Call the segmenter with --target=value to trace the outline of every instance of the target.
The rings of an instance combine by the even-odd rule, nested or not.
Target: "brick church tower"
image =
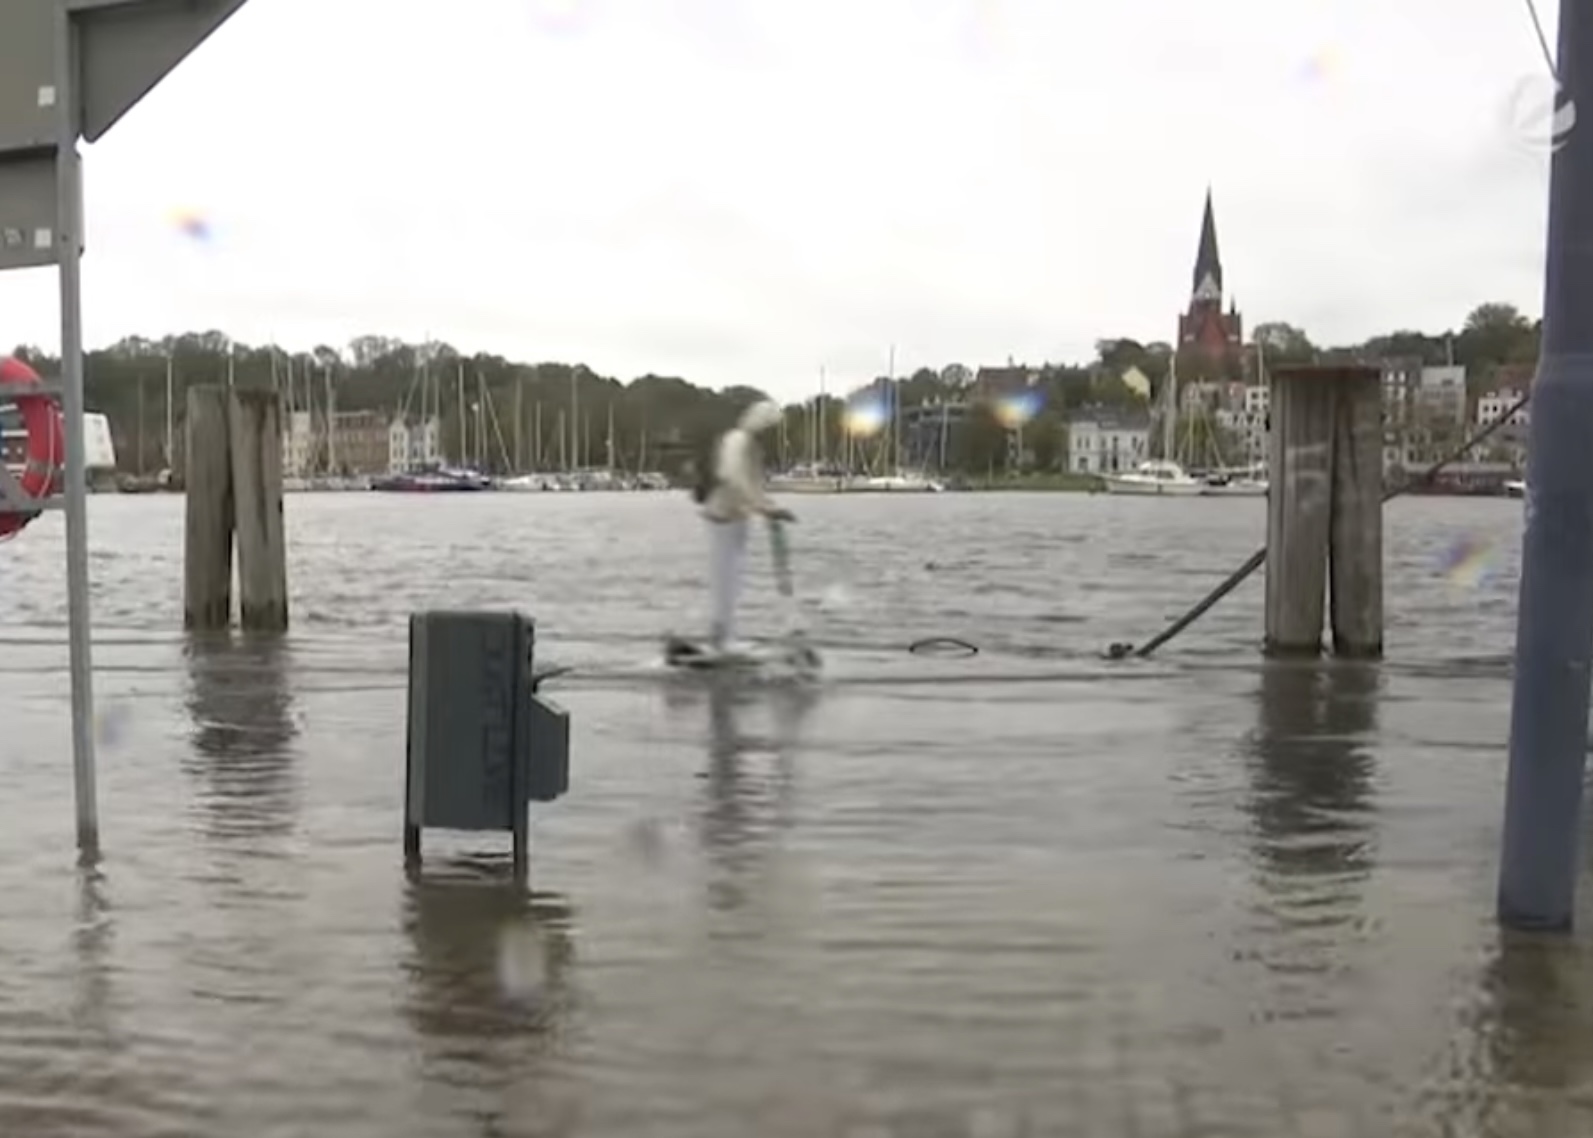
[[[1242,318],[1231,300],[1226,314],[1223,309],[1223,276],[1217,241],[1211,193],[1208,188],[1192,284],[1192,291],[1186,312],[1179,317],[1177,345],[1180,380],[1223,380],[1239,378],[1242,370]]]

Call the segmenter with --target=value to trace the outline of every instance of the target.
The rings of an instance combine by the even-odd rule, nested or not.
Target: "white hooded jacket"
[[[765,513],[775,507],[764,486],[764,469],[757,436],[779,425],[783,416],[781,408],[770,400],[752,404],[744,411],[736,427],[726,433],[720,441],[715,454],[714,485],[702,507],[702,515],[713,522],[730,522]]]

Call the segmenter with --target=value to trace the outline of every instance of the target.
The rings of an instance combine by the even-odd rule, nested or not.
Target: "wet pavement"
[[[1255,548],[1263,503],[1032,495],[798,500],[796,586],[829,668],[817,689],[728,687],[664,676],[652,661],[661,631],[698,622],[698,540],[681,495],[292,496],[294,631],[283,641],[180,636],[180,498],[94,499],[104,865],[91,875],[74,868],[58,518],[3,548],[0,855],[0,1135],[67,1136],[848,1135],[1527,1135],[1585,1133],[1593,1116],[1593,972],[1586,932],[1567,942],[1501,939],[1492,922],[1520,503],[1404,500],[1389,507],[1390,660],[1381,666],[1260,665],[1258,577],[1152,662],[1102,662],[1106,643],[1144,639]],[[505,838],[429,834],[423,874],[406,880],[401,859],[405,616],[422,607],[518,606],[538,616],[539,660],[574,669],[547,688],[574,716],[571,795],[534,811],[531,890],[509,883]],[[908,655],[910,640],[960,636],[982,648],[971,660]],[[777,627],[780,610],[762,578],[752,596],[751,631]]]

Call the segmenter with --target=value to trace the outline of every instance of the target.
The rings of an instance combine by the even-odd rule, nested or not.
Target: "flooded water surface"
[[[804,498],[794,539],[801,618],[827,657],[825,682],[810,690],[669,679],[655,663],[662,632],[701,624],[702,542],[683,495],[465,495],[436,498],[348,494],[289,497],[294,630],[280,641],[180,635],[181,499],[97,497],[91,504],[104,862],[94,874],[75,869],[58,518],[4,547],[0,839],[0,1134],[24,1136],[593,1136],[1446,1135],[1586,1134],[1593,1119],[1593,968],[1586,932],[1566,943],[1501,939],[1491,917],[1504,768],[1520,503],[1400,500],[1388,508],[1389,661],[1375,667],[1260,663],[1260,575],[1151,661],[1103,662],[1107,643],[1145,640],[1252,552],[1262,535],[1264,502],[1035,495]],[[572,669],[545,689],[574,716],[571,794],[534,812],[530,890],[514,887],[498,837],[428,834],[423,874],[405,878],[401,839],[407,615],[450,607],[518,607],[537,617],[538,662]],[[785,618],[758,557],[747,632],[775,633]],[[911,655],[908,644],[935,635],[971,641],[978,656]]]

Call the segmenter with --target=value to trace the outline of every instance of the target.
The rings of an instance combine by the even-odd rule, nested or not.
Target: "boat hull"
[[[798,494],[832,494],[839,493],[846,489],[843,478],[807,477],[785,479],[770,479],[768,487],[771,493]]]
[[[1135,496],[1186,497],[1199,497],[1207,487],[1196,481],[1185,482],[1165,481],[1127,477],[1105,477],[1104,482],[1108,493]]]
[[[928,480],[898,478],[865,478],[848,483],[845,488],[848,492],[859,493],[939,493],[945,488],[941,484]]]
[[[1218,497],[1266,497],[1269,492],[1269,483],[1249,480],[1207,485],[1203,491],[1203,496]]]

